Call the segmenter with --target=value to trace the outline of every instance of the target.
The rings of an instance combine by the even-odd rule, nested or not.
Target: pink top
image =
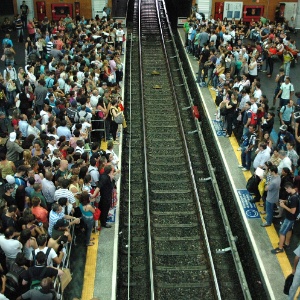
[[[34,34],[35,32],[35,28],[32,23],[28,23],[27,26],[28,34]]]

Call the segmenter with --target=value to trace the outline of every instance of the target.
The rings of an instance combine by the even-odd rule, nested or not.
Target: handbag
[[[259,184],[258,187],[259,192],[261,196],[262,196],[265,190],[265,187],[266,179],[262,179]]]
[[[62,294],[64,290],[68,285],[71,281],[72,280],[72,276],[69,268],[65,268],[64,270],[63,268],[63,273],[65,273],[61,276],[60,277],[61,288]]]
[[[122,124],[124,121],[124,116],[122,112],[119,113],[119,114],[114,117],[114,119],[115,123],[120,124]]]
[[[95,209],[95,213],[93,215],[94,220],[96,221],[100,219],[101,212],[99,208],[96,207]]]
[[[289,295],[289,291],[291,286],[293,282],[294,276],[294,274],[290,274],[285,280],[284,288],[283,293],[287,295]]]

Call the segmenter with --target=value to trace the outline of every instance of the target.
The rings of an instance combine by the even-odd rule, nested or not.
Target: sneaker
[[[242,171],[250,171],[246,168],[242,168]]]
[[[283,253],[284,251],[284,249],[281,249],[278,247],[272,250],[271,251],[272,255],[273,254]]]
[[[212,90],[215,90],[215,88],[213,87],[209,88]]]
[[[242,148],[240,147],[236,150],[238,151],[242,151]]]
[[[266,73],[268,71],[266,70],[262,70],[262,72]]]
[[[244,168],[244,166],[242,165],[238,165],[239,168]]]

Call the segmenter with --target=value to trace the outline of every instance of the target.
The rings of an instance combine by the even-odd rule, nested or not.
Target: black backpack
[[[69,107],[70,108],[67,108],[66,112],[68,117],[73,124],[74,120],[74,119],[77,112],[77,110],[73,110],[73,109]]]
[[[35,266],[36,264],[36,259],[35,250],[32,250],[33,265]],[[48,247],[48,248],[45,254],[46,256],[46,266],[47,264],[48,257],[52,248]]]
[[[20,291],[19,278],[21,274],[25,271],[26,271],[24,268],[20,267],[15,263],[14,263],[11,268],[11,269],[6,275],[6,285],[5,294],[9,299],[13,299],[19,296],[20,295]]]

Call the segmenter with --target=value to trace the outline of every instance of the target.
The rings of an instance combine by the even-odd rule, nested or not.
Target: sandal
[[[95,240],[95,238],[91,238],[90,241],[90,242]]]
[[[94,242],[90,242],[87,246],[93,246],[94,244]]]
[[[284,249],[281,249],[278,247],[272,250],[271,251],[272,255],[273,254],[283,253],[284,251]]]
[[[264,204],[260,204],[257,206],[261,207],[264,207]]]

